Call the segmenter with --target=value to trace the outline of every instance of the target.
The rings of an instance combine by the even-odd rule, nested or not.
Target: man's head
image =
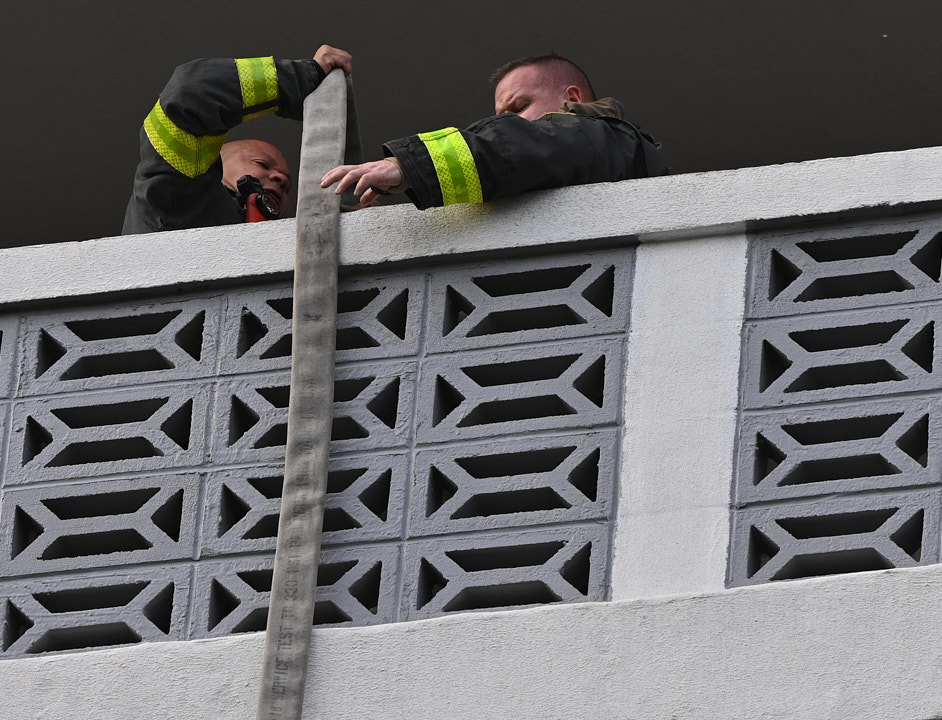
[[[529,120],[535,120],[545,113],[558,111],[566,101],[585,102],[596,100],[595,93],[585,73],[573,62],[554,53],[522,58],[507,63],[492,74],[490,80],[495,86],[495,110],[498,114],[510,112]]]
[[[285,200],[290,191],[291,181],[287,161],[278,148],[266,142],[258,140],[240,140],[225,143],[219,153],[223,164],[223,185],[236,192],[238,179],[245,175],[251,175],[260,181],[264,189],[276,195],[280,205],[284,205]]]

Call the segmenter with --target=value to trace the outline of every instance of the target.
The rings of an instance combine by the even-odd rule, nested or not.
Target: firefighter
[[[667,174],[668,168],[653,140],[624,118],[623,106],[612,98],[597,99],[588,78],[574,62],[555,54],[516,59],[497,70],[490,78],[495,85],[495,116],[479,121],[464,130],[452,128],[420,134],[385,143],[383,160],[334,168],[322,178],[322,188],[337,184],[337,194],[351,188],[363,206],[376,204],[381,194],[404,191],[419,209],[458,203],[478,203],[531,190],[578,184],[614,181]]]
[[[259,140],[224,141],[227,132],[243,121],[270,112],[299,121],[302,117],[304,100],[332,69],[339,67],[348,75],[352,70],[352,57],[346,52],[323,44],[310,60],[276,60],[270,57],[239,59],[200,59],[178,67],[159,96],[159,100],[145,120],[140,133],[141,156],[125,216],[122,234],[131,234],[245,222],[247,193],[239,191],[239,179],[257,179],[254,190],[262,195],[269,210],[275,212],[290,191],[291,180],[287,161],[277,147]]]

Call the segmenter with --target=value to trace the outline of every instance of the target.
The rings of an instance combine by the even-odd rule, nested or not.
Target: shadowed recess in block
[[[798,247],[817,262],[831,262],[894,255],[916,236],[917,231],[874,235],[868,235],[831,239],[823,239],[795,243]]]
[[[337,296],[337,313],[340,314],[360,311],[367,307],[381,292],[379,288],[369,288],[367,289],[340,291]]]
[[[66,322],[65,326],[82,340],[89,341],[148,335],[158,333],[170,324],[182,311],[178,310],[161,313],[151,313],[136,315]]]
[[[942,275],[942,232],[936,235],[911,257],[912,264],[937,283]]]
[[[231,446],[244,436],[247,432],[259,422],[260,418],[258,414],[241,399],[233,395],[231,398],[231,403],[229,417],[229,428],[228,445]]]
[[[793,283],[802,273],[800,269],[776,250],[772,250],[770,257],[770,276],[768,298],[771,301]]]
[[[155,526],[171,539],[175,542],[179,542],[182,523],[184,490],[180,489],[175,493],[152,514],[151,519]]]
[[[371,513],[384,522],[387,520],[392,481],[392,473],[391,469],[387,469],[378,477],[376,481],[363,490],[358,497],[361,502]]]
[[[446,287],[445,296],[442,336],[446,337],[463,321],[475,310],[475,306],[450,285]]]
[[[121,622],[53,629],[45,633],[27,649],[27,653],[32,654],[100,647],[133,644],[141,642],[141,637],[126,624]]]
[[[469,338],[489,335],[585,324],[586,320],[567,305],[554,305],[535,308],[527,308],[490,312],[466,334]]]
[[[912,337],[901,349],[904,354],[916,363],[929,374],[933,371],[934,350],[934,323],[930,322],[921,330]]]
[[[377,615],[381,586],[382,562],[377,562],[358,579],[350,585],[349,592],[359,603],[373,615]]]
[[[24,466],[30,462],[46,448],[51,444],[53,438],[50,432],[32,417],[27,417],[24,430],[23,450],[22,463]]]
[[[753,479],[753,485],[757,485],[777,468],[779,467],[786,457],[785,453],[783,452],[760,433],[757,433],[755,445]]]
[[[338,582],[354,568],[359,564],[357,560],[331,563],[323,563],[318,566],[317,577],[317,587],[328,587],[334,585]]]
[[[611,317],[612,315],[614,302],[614,292],[615,270],[614,266],[609,266],[606,270],[601,273],[598,278],[590,283],[582,293],[583,298],[593,305],[606,316]]]
[[[3,614],[0,618],[2,622],[0,629],[2,629],[2,636],[0,636],[0,648],[4,653],[31,628],[36,624],[11,601],[7,600],[4,604]]]
[[[418,578],[416,600],[416,609],[420,609],[429,603],[449,582],[433,565],[423,558],[420,563]]]
[[[441,376],[436,376],[433,408],[433,426],[437,425],[447,417],[459,406],[467,399],[457,389]]]
[[[240,320],[239,332],[236,349],[236,356],[241,357],[267,335],[269,329],[257,316],[246,308],[243,308]]]
[[[59,518],[65,520],[135,513],[160,491],[158,487],[132,490],[55,498],[46,498],[40,502]]]
[[[313,622],[316,626],[349,622],[352,618],[333,602],[328,600],[315,601],[315,606]]]
[[[566,288],[572,285],[591,265],[585,265],[529,270],[519,272],[486,276],[473,277],[472,282],[490,296],[495,297],[535,293]]]
[[[263,608],[257,608],[253,610],[235,625],[232,630],[233,634],[252,632],[260,632],[265,630],[267,625],[268,611],[268,607]]]
[[[188,400],[172,413],[169,416],[161,425],[161,429],[168,438],[178,445],[181,449],[185,450],[189,449],[192,418],[193,410],[193,400]]]
[[[892,541],[917,562],[921,561],[922,555],[923,533],[925,511],[921,509],[899,527],[901,528],[889,537]]]
[[[751,578],[768,563],[771,559],[777,555],[780,550],[779,546],[763,533],[754,526],[750,528],[748,545],[747,560],[747,577]]]
[[[408,320],[408,308],[409,290],[403,290],[380,311],[376,317],[379,322],[397,337],[401,340],[405,339]]]
[[[445,612],[453,612],[517,606],[547,604],[560,601],[560,596],[553,592],[543,581],[525,581],[513,583],[465,588],[441,608]]]
[[[553,395],[480,403],[457,424],[458,427],[470,427],[505,422],[510,422],[548,417],[568,416],[577,414],[576,410],[571,407],[558,396]]]
[[[395,428],[398,412],[400,385],[400,381],[398,377],[393,379],[371,400],[367,404],[367,409],[378,419],[385,425],[390,428]]]
[[[903,412],[883,415],[877,415],[782,425],[782,430],[802,445],[807,446],[882,437],[902,416]]]
[[[286,445],[288,428],[287,423],[277,423],[267,431],[253,444],[253,448],[258,449],[272,447],[281,447]]]
[[[164,397],[151,399],[125,402],[51,409],[52,414],[72,429],[76,429],[143,422],[149,419],[168,402],[169,398]]]
[[[205,319],[205,311],[196,314],[193,319],[184,325],[177,333],[174,338],[175,343],[196,361],[201,360]]]
[[[149,586],[149,582],[135,582],[116,585],[106,585],[56,591],[35,593],[33,597],[40,605],[53,614],[80,612],[99,609],[123,607],[127,605]]]
[[[351,417],[343,416],[333,418],[332,425],[331,441],[360,439],[369,437],[369,432],[359,423]]]
[[[144,437],[132,437],[119,439],[70,444],[48,463],[48,467],[57,467],[155,457],[162,457],[163,453]]]
[[[600,449],[596,449],[583,460],[575,467],[568,477],[568,481],[591,501],[596,501],[598,494],[599,466],[601,455]]]
[[[809,352],[823,352],[840,349],[881,345],[886,343],[894,337],[900,330],[908,324],[909,320],[898,320],[894,321],[790,332],[789,337],[801,347]]]
[[[809,284],[807,288],[796,297],[796,302],[802,302],[898,292],[913,290],[913,285],[894,271],[888,270],[868,273],[835,276],[818,278]]]
[[[898,475],[901,471],[879,454],[866,454],[854,456],[841,457],[804,461],[791,470],[779,484],[781,486],[801,485],[847,479],[876,477]]]
[[[435,466],[431,466],[429,470],[426,503],[426,517],[430,517],[436,512],[457,493],[457,485]]]
[[[851,573],[890,569],[895,567],[890,561],[873,548],[858,549],[799,555],[792,558],[777,572],[771,577],[772,581],[821,576],[842,573]]]
[[[275,408],[287,408],[289,404],[290,390],[290,384],[283,386],[278,386],[262,388],[257,388],[256,392]]]
[[[760,370],[759,385],[760,392],[764,392],[792,366],[792,361],[788,359],[784,353],[767,341],[762,341],[760,360]]]
[[[11,536],[11,552],[10,559],[14,559],[43,534],[44,528],[21,507],[16,507],[14,511],[13,525]],[[9,502],[9,496],[5,499]]]
[[[371,336],[363,329],[359,327],[337,328],[335,346],[337,351],[341,351],[368,348],[379,347],[381,343]]]
[[[530,567],[543,565],[567,544],[563,541],[555,541],[542,543],[448,551],[444,554],[466,572],[478,572],[504,568]]]
[[[217,529],[217,537],[222,537],[251,510],[251,506],[228,486],[224,484],[221,486],[220,499],[220,504],[219,523]]]
[[[450,516],[455,519],[491,516],[518,513],[546,511],[571,508],[571,504],[567,502],[552,488],[544,487],[475,494],[454,512]]]
[[[131,552],[145,550],[152,548],[152,544],[145,539],[140,533],[132,529],[117,530],[92,533],[65,535],[60,536],[43,551],[40,559],[47,560],[105,555],[123,552]]]
[[[336,380],[334,384],[334,403],[347,402],[354,400],[367,388],[374,382],[376,376],[364,377]]]
[[[599,408],[603,407],[604,401],[605,377],[605,356],[603,355],[591,364],[584,372],[579,375],[573,383],[573,387]]]
[[[282,495],[284,479],[282,474],[272,476],[253,478],[247,478],[246,482],[266,499],[271,499],[280,498]]]
[[[500,386],[554,379],[558,378],[569,369],[579,357],[578,355],[567,355],[475,366],[461,367],[462,372],[480,386],[485,387]]]
[[[143,613],[146,618],[165,635],[170,634],[173,611],[173,603],[175,588],[174,583],[169,583],[163,588],[144,606]]]
[[[73,364],[60,376],[60,380],[71,380],[114,375],[156,371],[172,369],[176,366],[156,349],[143,350],[83,357]]]
[[[60,360],[67,352],[66,348],[49,334],[45,329],[41,329],[38,335],[37,348],[37,364],[35,370],[35,377],[38,378],[48,371],[50,367]]]
[[[282,317],[289,320],[293,318],[293,297],[291,296],[281,298],[274,298],[266,300],[266,304],[274,310]]]
[[[257,593],[265,593],[270,592],[272,588],[274,571],[270,569],[245,571],[237,573],[238,577]]]
[[[357,529],[363,526],[349,515],[347,511],[341,508],[334,508],[326,507],[323,512],[323,532],[329,532]]]
[[[877,510],[870,510],[806,517],[780,518],[775,521],[780,527],[797,539],[802,540],[825,537],[832,537],[870,533],[876,531],[900,509],[898,508],[888,508]]]
[[[842,364],[810,368],[803,373],[783,391],[787,393],[818,390],[839,387],[873,384],[884,382],[896,382],[908,379],[905,375],[885,360],[875,360],[863,362]]]
[[[477,479],[546,473],[556,469],[575,449],[574,445],[569,447],[549,448],[508,453],[491,454],[456,458],[454,462],[472,477]]]
[[[565,562],[561,570],[562,577],[571,585],[584,596],[588,596],[591,565],[591,556],[592,544],[590,541]]]
[[[924,414],[911,428],[901,435],[896,444],[900,449],[923,467],[928,467],[929,433],[929,416]]]
[[[234,611],[242,603],[232,592],[216,579],[212,580],[208,604],[207,630],[211,630]]]
[[[242,539],[250,540],[274,538],[277,537],[279,522],[279,514],[270,514],[264,516],[242,535]]]
[[[283,335],[259,356],[261,360],[290,357],[292,350],[292,334],[288,333]]]

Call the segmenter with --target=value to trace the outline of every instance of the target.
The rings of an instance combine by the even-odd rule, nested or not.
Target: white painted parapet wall
[[[342,264],[364,266],[493,250],[571,246],[601,238],[638,241],[626,375],[622,474],[614,544],[611,602],[457,616],[415,623],[316,631],[306,707],[311,718],[843,718],[942,718],[942,621],[935,607],[942,589],[942,567],[871,573],[724,590],[746,271],[746,230],[752,223],[785,223],[817,216],[851,216],[866,209],[942,200],[942,147],[903,152],[545,191],[485,207],[416,211],[407,205],[366,211],[343,217]],[[252,718],[262,639],[256,634],[211,641],[148,644],[130,648],[0,662],[0,718]],[[292,267],[294,226],[288,221],[0,251],[0,305],[287,274]]]

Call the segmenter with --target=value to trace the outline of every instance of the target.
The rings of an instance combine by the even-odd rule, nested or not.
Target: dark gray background
[[[322,42],[344,48],[355,54],[355,86],[367,159],[379,158],[381,141],[450,125],[461,126],[492,113],[492,91],[486,79],[493,68],[516,56],[553,50],[572,57],[587,70],[600,94],[616,95],[628,106],[629,117],[658,138],[675,173],[744,167],[942,144],[942,3],[932,0],[683,1],[679,0],[597,1],[582,10],[573,2],[451,1],[246,2],[242,0],[162,0],[150,3],[106,0],[8,2],[2,11],[0,138],[7,184],[0,247],[101,237],[119,233],[136,162],[139,126],[176,64],[202,56],[247,56],[310,57]],[[282,145],[295,165],[300,131],[297,123],[268,117],[238,129],[235,136],[260,136]]]

